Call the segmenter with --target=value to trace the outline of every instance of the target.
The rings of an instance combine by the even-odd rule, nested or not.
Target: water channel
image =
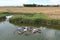
[[[13,17],[11,16],[6,16],[7,19],[5,21],[1,22],[0,23],[0,40],[60,40],[60,30],[52,29],[51,29],[44,27],[40,26],[42,27],[39,27],[41,31],[41,33],[36,33],[34,34],[32,33],[27,36],[25,34],[19,35],[16,31],[18,27],[19,29],[19,26],[14,25],[10,23],[9,22],[9,18]],[[21,26],[20,25],[20,27],[21,27]]]

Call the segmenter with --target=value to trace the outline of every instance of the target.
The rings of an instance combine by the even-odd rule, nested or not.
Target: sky
[[[24,4],[39,4],[42,5],[40,4],[47,5],[55,5],[60,4],[60,0],[0,0],[0,6],[22,6]]]

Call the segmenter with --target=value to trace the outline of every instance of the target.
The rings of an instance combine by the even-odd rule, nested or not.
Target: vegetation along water
[[[10,18],[9,22],[14,24],[17,25],[21,26],[23,25],[21,24],[26,25],[30,26],[28,25],[32,26],[31,25],[33,26],[38,26],[36,27],[41,26],[49,26],[51,28],[57,28],[55,27],[60,28],[59,25],[60,27],[60,19],[54,19],[48,18],[48,16],[46,14],[42,13],[12,13],[14,16],[11,18]]]

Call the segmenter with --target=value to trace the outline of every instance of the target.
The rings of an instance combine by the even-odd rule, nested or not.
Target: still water
[[[10,23],[9,22],[9,18],[12,16],[7,16],[7,19],[5,21],[1,22],[0,23],[0,40],[60,40],[60,30],[51,29],[44,27],[40,26],[42,27],[40,27],[41,33],[31,34],[27,36],[23,34],[21,35],[19,35],[16,31],[19,26],[14,25]]]

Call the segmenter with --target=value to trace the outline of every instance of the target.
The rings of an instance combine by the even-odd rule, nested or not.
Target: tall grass
[[[1,13],[0,14],[0,21],[3,20],[5,20],[6,17],[4,16],[9,15],[13,15],[12,19],[11,17],[9,21],[14,24],[17,25],[21,25],[19,26],[23,25],[27,25],[30,26],[28,25],[33,26],[37,26],[35,27],[41,26],[45,26],[49,28],[55,28],[60,29],[59,25],[60,27],[60,19],[54,19],[48,18],[48,16],[43,13],[22,13],[16,12],[18,13],[8,12],[3,12]]]
[[[41,24],[39,23],[43,20],[46,20],[47,17],[45,17],[47,16],[42,13],[36,14],[38,13],[32,14],[27,13],[30,15],[25,14],[21,15],[17,15],[13,16],[10,20],[10,22],[13,22],[21,24]]]
[[[35,24],[40,25],[60,25],[60,19],[51,19],[47,17],[48,16],[42,13],[37,14],[39,13],[32,14],[31,12],[31,14],[29,13],[24,14],[26,13],[19,13],[21,14],[17,13],[20,15],[14,15],[9,21],[13,23],[20,24],[28,24],[37,25]],[[17,14],[16,12],[15,14]]]

